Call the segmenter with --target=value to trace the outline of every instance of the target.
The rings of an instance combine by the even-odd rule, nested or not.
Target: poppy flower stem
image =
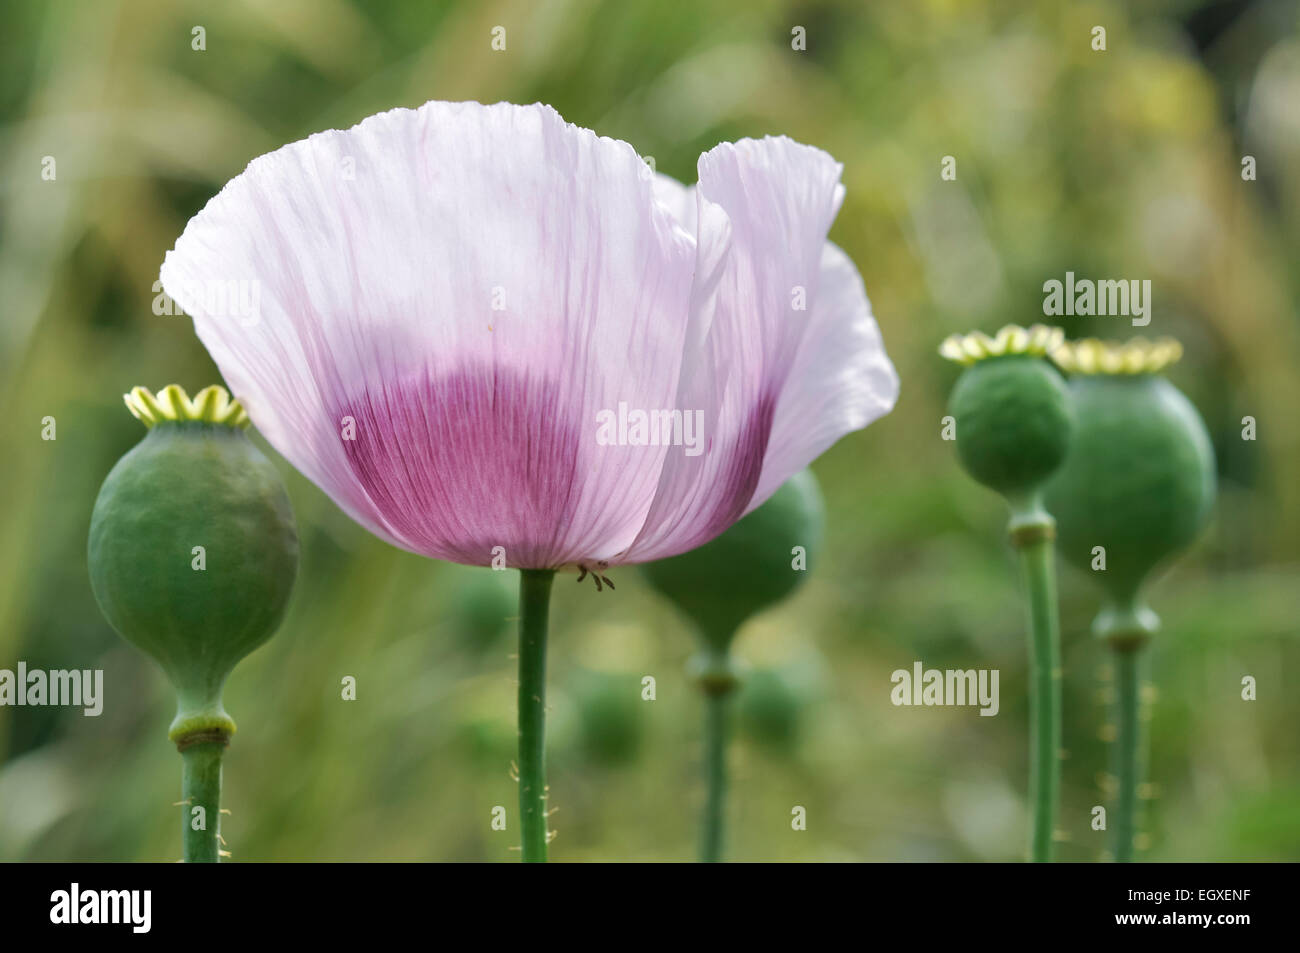
[[[1032,808],[1030,859],[1034,862],[1050,862],[1052,858],[1060,779],[1059,754],[1061,743],[1061,684],[1059,622],[1053,554],[1054,521],[1036,502],[1027,510],[1014,511],[1010,529],[1011,537],[1018,550],[1027,595],[1030,636],[1030,770],[1029,797]]]
[[[1112,751],[1112,770],[1116,780],[1116,796],[1111,821],[1114,860],[1126,864],[1133,860],[1137,830],[1138,794],[1142,770],[1140,678],[1140,647],[1116,647],[1113,652],[1115,671],[1115,739]]]
[[[183,761],[182,781],[183,839],[183,860],[187,863],[218,863],[220,856],[220,802],[222,775],[222,760],[227,742],[225,738],[187,743],[182,742],[181,754]]]
[[[519,609],[518,749],[518,777],[520,788],[522,862],[546,862],[549,836],[547,826],[544,734],[545,730],[545,698],[546,652],[550,595],[555,571],[525,569],[521,571]]]

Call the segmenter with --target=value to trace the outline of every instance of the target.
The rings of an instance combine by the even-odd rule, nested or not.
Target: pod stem
[[[229,738],[218,733],[206,733],[212,737],[182,741],[179,746],[182,758],[183,860],[187,863],[218,863],[221,855],[220,824],[220,803],[222,776],[222,760]]]
[[[724,843],[727,781],[726,765],[729,731],[731,692],[712,692],[705,695],[705,755],[706,797],[702,815],[699,852],[700,861],[704,863],[721,863]]]
[[[1018,511],[1011,520],[1011,538],[1018,550],[1028,601],[1030,689],[1030,760],[1029,800],[1032,806],[1032,821],[1029,858],[1034,862],[1052,861],[1060,782],[1059,754],[1061,743],[1061,683],[1059,618],[1055,580],[1053,544],[1055,533],[1054,520],[1035,503],[1028,512]]]
[[[1113,834],[1113,854],[1116,862],[1127,863],[1134,859],[1140,784],[1142,775],[1143,734],[1141,720],[1141,647],[1115,646],[1112,651],[1115,670],[1115,738],[1112,750],[1112,771],[1116,780],[1116,790],[1111,827]]]
[[[729,650],[734,629],[702,631],[702,650],[691,658],[689,665],[690,674],[704,695],[704,770],[706,791],[699,832],[699,861],[705,863],[717,863],[722,861],[724,843],[727,788],[727,760],[731,699],[740,683],[738,671]]]
[[[519,608],[518,751],[518,778],[520,787],[521,845],[523,862],[546,862],[549,838],[547,823],[545,765],[545,686],[549,604],[554,571],[525,569],[521,571]]]

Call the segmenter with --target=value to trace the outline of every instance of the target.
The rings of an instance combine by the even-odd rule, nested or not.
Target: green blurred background
[[[254,156],[323,128],[349,126],[373,112],[435,98],[550,102],[570,121],[631,142],[663,171],[692,182],[697,154],[722,140],[780,132],[827,149],[845,164],[846,202],[831,235],[859,263],[903,387],[897,410],[817,461],[830,515],[826,555],[800,594],[743,629],[736,649],[754,667],[733,759],[731,857],[743,860],[1005,860],[1023,856],[1026,766],[1025,635],[1002,502],[964,477],[938,431],[956,369],[935,355],[948,332],[1041,320],[1042,282],[1055,276],[1151,278],[1155,333],[1179,336],[1188,354],[1170,375],[1204,413],[1218,451],[1223,494],[1212,531],[1152,594],[1166,630],[1154,645],[1148,859],[1300,860],[1299,422],[1300,52],[1295,3],[1174,1],[1144,3],[860,2],[464,2],[18,0],[0,14],[0,667],[103,668],[108,699],[98,719],[64,708],[0,708],[0,860],[177,860],[180,761],[165,735],[174,703],[161,673],[103,622],[87,584],[84,541],[100,481],[144,432],[120,402],[131,385],[203,387],[219,378],[187,319],[153,314],[158,266],[189,218]],[[506,575],[445,565],[394,550],[366,534],[274,455],[287,479],[304,542],[300,581],[283,631],[235,670],[225,702],[242,727],[227,755],[224,833],[234,860],[511,859],[515,842],[513,600]],[[551,651],[550,774],[554,859],[691,860],[699,802],[699,699],[683,671],[693,643],[682,619],[625,569],[614,594],[558,581]],[[1090,807],[1104,802],[1105,652],[1086,633],[1097,599],[1086,578],[1062,569],[1066,728],[1061,858],[1097,860],[1104,835],[1089,830]],[[892,707],[889,674],[920,659],[927,667],[1000,669],[1002,714],[984,719],[973,709]],[[1128,335],[1126,320],[1064,318],[1069,334]],[[507,806],[510,830],[490,830],[492,806]],[[1258,679],[1258,701],[1240,700],[1242,675]],[[942,156],[957,157],[957,181],[940,181]],[[791,831],[792,806],[807,808],[807,831]],[[1242,156],[1257,158],[1258,181],[1242,181]],[[1092,26],[1107,28],[1107,51],[1090,49]],[[1244,415],[1257,418],[1258,441],[1240,439]],[[657,678],[657,701],[640,700],[644,675]],[[339,699],[345,675],[357,678],[357,701]],[[506,26],[507,51],[489,48],[495,25]],[[57,441],[40,439],[44,416],[57,418]],[[793,27],[806,28],[807,51],[791,50]],[[57,180],[42,180],[42,157],[56,157]],[[206,28],[206,51],[191,49],[193,26]]]

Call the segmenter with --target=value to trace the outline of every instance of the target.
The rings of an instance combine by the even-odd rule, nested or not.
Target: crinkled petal
[[[899,378],[886,352],[860,274],[845,252],[829,241],[823,249],[816,296],[798,352],[779,399],[760,479],[746,512],[764,503],[782,484],[848,433],[861,429],[892,410],[898,396]]]
[[[605,558],[629,547],[653,503],[666,446],[603,446],[596,440],[598,413],[619,407],[669,408],[677,393],[695,261],[695,244],[654,196],[653,175],[631,147],[567,124],[550,107],[435,103],[373,116],[351,130],[324,132],[255,160],[192,220],[161,269],[164,288],[194,319],[197,332],[256,425],[277,449],[363,525],[406,549],[461,562],[486,565],[499,545],[509,566],[540,567]]]
[[[701,157],[695,198],[699,263],[692,289],[691,320],[676,406],[704,412],[707,452],[696,456],[674,451],[666,458],[658,492],[641,535],[620,561],[645,562],[693,548],[721,533],[745,512],[759,489],[783,393],[809,385],[790,376],[802,367],[825,371],[797,361],[817,307],[823,251],[829,227],[842,201],[841,166],[824,152],[782,137],[722,144]],[[783,471],[806,453],[801,465],[811,461],[813,443],[801,448],[783,436],[772,473]],[[662,205],[681,209],[683,197],[659,176],[655,188]]]

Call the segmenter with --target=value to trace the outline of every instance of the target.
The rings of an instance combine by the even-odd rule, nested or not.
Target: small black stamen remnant
[[[597,570],[604,569],[608,564],[603,561],[596,563],[596,568],[591,568],[578,563],[579,573],[577,581],[582,582],[589,574],[595,584],[597,592],[601,592],[607,586],[610,590],[615,590],[615,585],[609,578]]]

